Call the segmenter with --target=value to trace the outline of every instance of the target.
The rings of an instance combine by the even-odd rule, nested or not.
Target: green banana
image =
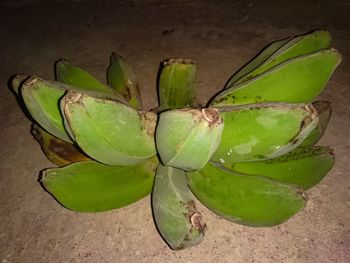
[[[39,142],[43,151],[49,160],[53,163],[59,166],[64,166],[72,163],[85,161],[92,160],[85,155],[73,144],[64,141],[54,136],[47,132],[39,126],[34,123],[32,125],[31,131],[36,140]]]
[[[87,154],[94,159],[106,164],[113,165],[134,165],[140,163],[156,154],[154,139],[154,134],[157,116],[151,112],[138,111],[128,106],[114,100],[102,99],[72,91],[65,95],[61,101],[61,108],[67,125],[67,129],[71,132],[80,148]]]
[[[318,118],[316,110],[309,104],[266,103],[262,104],[247,105],[236,107],[222,107],[218,108],[225,124],[222,134],[221,143],[210,160],[223,163],[254,161],[276,158],[296,148],[316,126],[318,122]]]
[[[214,164],[209,162],[204,168],[198,171],[188,173],[189,187],[198,199],[211,210],[224,218],[237,223],[252,226],[271,226],[283,223],[303,208],[306,204],[306,200],[300,187],[294,185],[282,183],[263,177],[238,174],[228,168],[224,168],[219,164]]]
[[[20,90],[22,86],[26,79],[30,78],[29,77],[28,75],[17,75],[12,79],[11,83],[11,87],[14,92],[18,95],[20,92]]]
[[[320,51],[290,59],[245,82],[221,92],[211,100],[210,105],[216,107],[226,105],[238,105],[254,103],[271,102],[307,103],[313,99],[322,91],[335,69],[339,64],[341,60],[341,56],[339,52],[333,49],[320,50]]]
[[[317,143],[324,133],[326,129],[330,119],[332,110],[331,107],[331,103],[327,101],[317,101],[311,104],[313,105],[313,106],[316,110],[318,112],[319,120],[318,124],[300,145],[302,147],[306,147],[315,145]]]
[[[327,31],[321,30],[317,30],[310,33],[278,41],[271,44],[258,56],[247,65],[240,70],[230,79],[225,87],[226,89],[244,82],[255,77],[277,65],[290,59],[324,49],[329,48],[331,40],[331,36]]]
[[[201,110],[195,109],[179,109],[166,111],[161,113],[159,119],[156,132],[156,145],[161,160],[163,164],[189,171],[200,169],[205,165],[219,145],[224,125],[217,109],[213,108],[206,108]]]
[[[312,147],[308,148],[300,147],[289,153],[278,158],[269,160],[255,162],[225,163],[223,165],[230,168],[236,172],[249,175],[263,176],[280,182],[295,184],[300,186],[305,190],[309,189],[320,182],[327,174],[333,166],[335,161],[334,159],[333,150],[329,147],[320,146],[316,147]]]
[[[172,249],[176,250],[185,248],[199,244],[203,239],[206,226],[203,221],[202,216],[196,209],[192,195],[188,187],[187,182],[186,173],[179,169],[160,165],[159,165],[157,170],[152,196],[152,204],[154,219],[160,233],[165,240]]]
[[[137,109],[142,109],[142,104],[139,90],[137,81],[133,71],[129,64],[120,56],[114,53],[112,53],[110,60],[110,65],[107,71],[107,81],[109,85],[125,98],[128,103],[133,107]]]
[[[159,104],[161,105],[155,111],[162,111],[168,109],[173,109],[186,107],[190,108],[196,106],[195,99],[195,90],[196,68],[196,62],[192,60],[188,59],[171,59],[164,62],[160,71],[158,86]]]
[[[94,161],[78,162],[64,167],[45,169],[41,175],[41,181],[46,190],[54,196],[62,205],[71,210],[83,212],[96,212],[109,210],[123,207],[136,201],[151,193],[155,172],[158,162],[155,157],[135,166],[119,167],[104,165]]]

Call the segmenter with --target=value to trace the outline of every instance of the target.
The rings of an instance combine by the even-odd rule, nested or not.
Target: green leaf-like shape
[[[301,103],[311,102],[324,88],[335,69],[339,65],[341,58],[339,52],[333,49],[327,49],[294,58],[280,64],[261,74],[250,80],[223,91],[213,98],[209,105],[215,106],[226,105],[238,105],[265,102],[278,102]]]
[[[333,166],[335,162],[333,152],[331,148],[323,146],[315,147],[308,148],[300,147],[289,153],[278,158],[264,161],[252,162],[231,163],[226,162],[224,165],[239,173],[250,175],[263,176],[277,181],[299,185],[305,190],[309,189],[320,182],[327,174]]]
[[[248,105],[237,107],[228,107],[218,108],[225,124],[221,139],[221,143],[211,159],[212,160],[223,163],[228,162],[241,162],[275,158],[295,149],[317,125],[318,119],[317,113],[311,104],[295,104],[271,103],[269,104],[262,104]]]
[[[306,202],[300,187],[293,185],[282,183],[263,177],[243,175],[234,172],[227,168],[225,169],[218,164],[209,163],[202,169],[195,172],[188,173],[189,185],[192,191],[201,202],[214,212],[226,219],[240,224],[252,226],[271,226],[283,223],[299,211],[305,206]]]
[[[93,161],[89,161],[72,164],[65,167],[45,169],[42,173],[41,181],[47,191],[51,193],[62,205],[71,210],[83,212],[96,212],[109,210],[119,208],[125,206],[134,202],[149,194],[152,188],[156,166],[158,162],[155,157],[136,166],[120,167],[109,166]]]

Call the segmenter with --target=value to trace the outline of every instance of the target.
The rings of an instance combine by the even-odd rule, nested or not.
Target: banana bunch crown
[[[99,212],[118,208],[131,204],[151,193],[154,220],[161,236],[172,249],[181,249],[199,244],[203,239],[207,227],[202,214],[196,207],[197,199],[216,214],[235,223],[251,226],[271,226],[283,223],[305,207],[307,200],[305,191],[316,185],[324,178],[334,165],[334,154],[332,148],[325,146],[315,146],[325,131],[332,113],[330,101],[314,101],[325,87],[341,60],[341,54],[330,46],[331,38],[326,30],[316,30],[306,34],[282,39],[269,44],[256,56],[231,76],[221,91],[214,95],[204,107],[200,107],[196,97],[196,61],[189,59],[168,59],[161,64],[158,79],[159,106],[151,110],[143,110],[137,78],[131,67],[122,56],[112,53],[106,75],[106,82],[100,81],[81,68],[61,59],[55,65],[56,80],[44,80],[36,76],[18,75],[12,79],[12,88],[24,110],[33,123],[31,131],[49,160],[58,167],[43,169],[40,178],[43,187],[68,209],[84,212]]]

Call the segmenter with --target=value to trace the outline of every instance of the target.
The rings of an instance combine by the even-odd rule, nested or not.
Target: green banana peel
[[[330,47],[331,37],[328,31],[322,30],[317,30],[304,35],[302,35],[278,42],[274,42],[268,50],[272,49],[277,44],[284,43],[280,47],[275,50],[266,60],[260,63],[253,69],[239,79],[234,78],[228,82],[226,88],[232,87],[233,85],[237,85],[255,77],[265,72],[273,67],[290,59],[303,55],[312,53],[320,50],[325,49]],[[258,61],[261,60],[257,58]]]
[[[251,226],[272,226],[280,224],[284,222],[301,210],[306,204],[306,198],[301,188],[295,185],[278,182],[264,177],[239,174],[231,170],[220,165],[209,162],[205,167],[198,171],[187,173],[189,182],[189,187],[197,198],[206,206],[221,217],[239,224]]]
[[[202,215],[197,211],[192,195],[188,187],[187,182],[186,173],[182,170],[166,166],[159,164],[156,175],[152,195],[152,204],[154,220],[160,233],[169,246],[175,250],[182,249],[199,244],[203,239],[206,225],[203,221]]]
[[[316,126],[318,122],[318,116],[316,111],[311,104],[266,103],[262,104],[247,105],[236,107],[222,107],[218,108],[225,125],[223,130],[220,144],[216,151],[211,158],[212,161],[224,163],[254,161],[276,158],[291,151],[300,145],[307,136]]]
[[[53,163],[59,166],[64,166],[73,163],[91,160],[90,158],[85,155],[73,144],[64,141],[54,136],[47,132],[39,126],[34,123],[32,125],[31,132],[35,138],[40,144],[43,151],[49,160]]]
[[[160,71],[158,83],[159,108],[155,109],[156,112],[158,112],[169,109],[186,108],[191,108],[196,106],[195,91],[196,69],[196,62],[192,60],[188,59],[171,59],[164,62]]]
[[[194,109],[169,110],[161,113],[159,119],[156,132],[156,144],[158,153],[163,164],[189,171],[202,168],[208,161],[219,145],[224,125],[217,109],[213,108],[207,108],[202,110]]]
[[[287,154],[275,159],[255,162],[225,163],[223,165],[239,173],[249,175],[262,176],[281,182],[293,184],[301,186],[305,190],[309,189],[319,183],[327,174],[332,168],[335,162],[333,151],[330,147],[322,146],[317,146],[315,147],[299,147],[293,151]]]
[[[110,59],[110,64],[107,70],[107,80],[108,84],[126,99],[126,100],[133,108],[141,110],[142,108],[142,103],[139,90],[137,81],[134,73],[130,65],[125,61],[123,57],[120,56],[113,52]]]
[[[216,107],[227,105],[237,105],[268,102],[307,103],[314,99],[324,88],[326,84],[341,60],[341,56],[339,52],[334,49],[328,49],[304,55],[288,60],[245,82],[221,92],[212,99],[209,105]]]
[[[98,98],[84,94],[71,91],[65,95],[61,101],[61,107],[67,125],[67,129],[72,133],[76,142],[83,151],[92,158],[103,163],[110,165],[134,165],[140,163],[156,154],[154,135],[157,117],[154,113],[138,111],[128,106],[116,101]]]
[[[40,181],[48,192],[54,196],[58,202],[70,210],[82,212],[100,212],[123,207],[137,201],[150,193],[152,188],[155,171],[159,161],[155,158],[153,158],[135,166],[109,166],[93,161],[78,162],[61,168],[51,168],[43,170]]]
[[[14,77],[13,78],[11,82],[11,88],[18,96],[20,92],[20,90],[21,88],[26,79],[30,78],[29,77],[28,75],[17,75]]]

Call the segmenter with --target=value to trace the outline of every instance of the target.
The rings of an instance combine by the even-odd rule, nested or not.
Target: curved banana
[[[114,53],[112,53],[110,60],[110,64],[107,70],[107,81],[109,85],[125,98],[128,103],[135,109],[142,109],[142,104],[139,90],[137,81],[133,71],[130,65],[120,56]]]
[[[18,95],[20,92],[20,90],[22,86],[26,79],[30,78],[29,77],[28,75],[17,75],[14,77],[13,78],[11,82],[11,87],[14,92]]]
[[[202,216],[197,210],[191,193],[188,187],[186,175],[184,171],[175,168],[163,166],[160,164],[158,167],[152,193],[152,204],[154,220],[161,235],[172,249],[177,250],[193,246],[199,244],[203,239],[206,226],[203,221]]]
[[[329,48],[331,40],[329,32],[322,30],[315,30],[310,33],[278,41],[271,44],[258,56],[247,65],[240,70],[230,79],[225,88],[229,88],[240,83],[247,81],[279,64],[295,57],[315,52],[324,49]]]
[[[213,108],[206,108],[201,110],[195,109],[182,109],[165,111],[160,114],[156,132],[156,145],[161,160],[163,164],[189,171],[202,168],[208,161],[219,145],[224,125],[217,109]]]
[[[224,218],[237,223],[252,226],[271,226],[283,223],[303,208],[306,204],[306,200],[300,187],[294,185],[282,183],[263,177],[238,174],[227,168],[223,168],[220,164],[214,164],[209,162],[204,168],[198,171],[188,173],[189,187],[198,199],[211,210]]]
[[[47,132],[39,126],[34,123],[32,125],[31,132],[35,138],[40,144],[43,151],[49,160],[53,163],[59,166],[64,166],[72,163],[85,161],[92,160],[85,155],[73,144],[64,141],[54,136]]]
[[[230,163],[226,162],[223,165],[239,173],[250,175],[262,176],[281,182],[295,184],[300,186],[305,190],[309,189],[320,182],[332,168],[335,162],[333,151],[330,147],[321,146],[307,148],[300,147],[289,153],[278,158],[263,161],[251,162]]]
[[[316,126],[318,122],[318,116],[316,111],[311,104],[266,103],[262,104],[246,105],[238,107],[222,107],[218,108],[225,125],[223,130],[220,144],[216,151],[210,160],[223,163],[254,161],[275,158],[291,151],[297,147]]]
[[[155,157],[135,166],[121,167],[115,167],[106,165],[93,161],[78,162],[64,167],[46,169],[42,172],[40,180],[47,191],[53,195],[62,205],[71,210],[83,212],[96,212],[105,211],[122,207],[132,203],[142,198],[150,193],[152,188],[155,172],[158,162]]]
[[[140,163],[156,154],[154,139],[154,135],[157,117],[154,113],[138,111],[117,101],[98,98],[85,94],[69,91],[61,101],[61,106],[68,129],[73,135],[75,140],[81,149],[88,155],[94,159],[106,164],[113,165],[134,165]]]
[[[339,52],[333,49],[326,49],[313,53],[300,56],[286,61],[249,80],[225,90],[221,92],[212,99],[210,103],[211,106],[236,105],[265,102],[278,102],[301,103],[309,102],[317,96],[323,89],[336,68],[339,64],[341,60],[341,56]]]

